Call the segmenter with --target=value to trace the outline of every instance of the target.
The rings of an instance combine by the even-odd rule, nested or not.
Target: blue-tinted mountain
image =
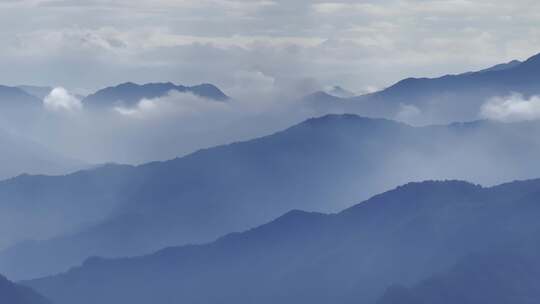
[[[333,86],[332,88],[326,91],[329,94],[333,96],[343,98],[347,98],[355,96],[356,95],[352,92],[345,89],[340,86]]]
[[[83,162],[71,159],[49,150],[36,143],[21,136],[15,133],[6,131],[0,128],[0,147],[2,147],[2,151],[0,154],[0,180],[9,178],[24,174],[63,174],[83,168],[85,165]]]
[[[461,259],[449,271],[437,274],[409,288],[402,286],[393,286],[389,288],[377,303],[382,304],[427,304],[436,303],[443,304],[466,303],[480,303],[503,304],[509,303],[522,304],[535,304],[540,298],[540,291],[537,287],[540,283],[540,261],[537,256],[528,256],[522,253],[513,253],[510,247],[509,252],[472,254]]]
[[[18,285],[8,280],[4,277],[0,275],[0,303],[11,304],[52,304],[51,302],[27,287]]]
[[[418,284],[440,273],[454,273],[453,266],[479,251],[499,255],[510,249],[517,254],[533,258],[537,266],[540,247],[538,241],[540,206],[540,180],[531,180],[487,188],[459,181],[411,183],[379,195],[337,214],[325,214],[293,211],[267,224],[243,233],[230,234],[210,244],[167,248],[154,254],[139,257],[114,259],[90,258],[82,265],[62,274],[24,283],[60,304],[67,303],[157,303],[375,303],[392,285],[408,286]],[[537,291],[531,293],[531,284],[537,283],[538,273],[532,267],[529,272],[520,273],[525,268],[511,257],[503,257],[501,263],[496,260],[468,260],[473,265],[464,269],[476,275],[462,282],[455,282],[451,276],[447,287],[443,281],[441,292],[456,290],[457,299],[475,299],[467,296],[475,287],[484,288],[492,282],[495,289],[499,280],[510,283],[505,289],[518,293],[524,298],[537,295]],[[468,282],[477,285],[461,292],[459,288]],[[501,268],[482,272],[488,263]],[[522,281],[511,282],[510,278],[528,280],[532,277],[536,279],[517,285]],[[509,280],[499,278],[498,275],[509,275]],[[481,301],[461,302],[451,303],[486,303]],[[483,281],[475,281],[484,274]]]
[[[471,72],[455,75],[447,75],[437,78],[407,78],[381,91],[370,94],[349,98],[342,98],[338,100],[321,96],[316,100],[316,109],[320,112],[338,112],[356,113],[362,115],[398,119],[406,106],[413,106],[419,111],[418,116],[410,120],[418,124],[441,123],[446,123],[458,121],[469,121],[478,119],[483,104],[491,98],[496,97],[504,97],[514,93],[519,93],[527,97],[540,94],[540,55],[536,55],[523,62],[514,61],[475,72]],[[306,100],[313,102],[312,97]]]
[[[0,129],[5,129],[26,130],[38,118],[43,108],[43,101],[19,88],[0,85]]]
[[[23,174],[63,174],[84,167],[83,163],[69,158],[48,149],[21,134],[26,130],[32,128],[33,122],[38,119],[43,108],[43,101],[32,95],[17,87],[0,86],[0,145],[1,149],[0,156],[0,180]]]
[[[165,96],[171,92],[190,93],[200,97],[206,98],[218,101],[223,101],[229,98],[220,89],[213,85],[209,84],[203,84],[189,87],[189,86],[176,85],[172,83],[150,83],[141,85],[129,82],[113,87],[108,87],[100,90],[95,93],[90,95],[83,99],[83,103],[90,106],[110,106],[114,105],[133,106],[143,99],[152,99]]]
[[[0,109],[5,110],[3,111],[10,110],[8,111],[24,108],[30,108],[37,107],[41,106],[42,102],[40,99],[30,94],[19,88],[15,87],[4,86],[0,85]]]
[[[540,151],[540,144],[534,135],[540,133],[540,124],[536,122],[500,124],[483,121],[445,126],[416,127],[381,119],[371,119],[350,115],[331,115],[320,118],[311,119],[276,134],[244,142],[207,149],[178,159],[135,166],[108,166],[59,177],[25,176],[0,183],[0,214],[7,217],[23,216],[22,222],[12,220],[4,223],[10,231],[18,231],[18,240],[33,239],[42,241],[25,242],[2,252],[0,256],[0,271],[16,279],[26,279],[58,272],[80,263],[89,256],[119,257],[145,254],[167,246],[210,241],[230,231],[241,231],[268,221],[292,209],[331,212],[350,206],[354,202],[412,180],[461,178],[484,184],[493,184],[508,180],[535,177],[540,171],[540,164],[536,161]]]
[[[500,71],[514,68],[522,64],[524,62],[517,60],[513,60],[507,63],[498,64],[492,67],[478,71],[481,72],[485,72]]]
[[[17,86],[17,88],[22,90],[27,93],[41,100],[44,100],[46,96],[50,94],[53,89],[52,87],[44,86],[23,85],[19,85],[21,86]]]

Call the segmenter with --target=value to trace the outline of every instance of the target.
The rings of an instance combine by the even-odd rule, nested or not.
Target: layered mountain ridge
[[[329,303],[374,303],[379,299],[384,303],[403,303],[389,302],[385,290],[397,284],[411,285],[429,278],[434,275],[452,270],[455,265],[472,254],[488,252],[494,255],[503,255],[509,247],[518,255],[535,256],[540,248],[529,240],[535,239],[540,225],[536,219],[540,211],[537,201],[540,194],[540,180],[531,180],[487,188],[459,181],[431,181],[404,185],[336,214],[324,214],[293,211],[267,224],[245,232],[230,235],[205,245],[169,248],[147,256],[117,259],[90,259],[81,266],[62,274],[25,283],[61,304],[83,298],[77,303],[158,303],[191,302],[218,303],[228,302],[243,303]],[[470,298],[485,294],[488,300],[490,291],[471,287],[466,292]],[[534,294],[531,289],[517,290],[521,300],[515,303],[530,303],[525,300]],[[527,278],[529,274],[516,272],[513,279]]]
[[[540,149],[534,130],[540,130],[540,125],[534,122],[503,124],[482,121],[473,123],[418,128],[387,120],[362,118],[354,115],[331,115],[308,120],[281,132],[254,140],[208,149],[177,159],[138,166],[110,166],[59,177],[41,177],[27,176],[0,183],[0,207],[5,215],[22,214],[36,225],[25,227],[23,237],[40,241],[22,243],[0,253],[0,270],[15,279],[26,279],[58,272],[80,263],[89,256],[117,257],[145,254],[167,246],[210,241],[228,232],[241,231],[268,221],[292,209],[331,212],[347,207],[354,202],[412,180],[464,178],[481,184],[496,184],[507,180],[533,178],[540,169],[535,161]],[[45,218],[39,209],[33,209],[36,196],[49,215]],[[68,222],[53,219],[68,218]]]
[[[523,62],[515,60],[504,64],[500,64],[484,70],[453,75],[447,75],[436,78],[410,78],[404,79],[389,87],[378,92],[347,98],[332,97],[319,94],[308,96],[305,100],[321,113],[334,112],[341,112],[354,113],[365,116],[385,117],[392,119],[400,119],[420,125],[469,121],[481,118],[481,107],[492,98],[503,98],[515,93],[523,94],[525,98],[540,94],[539,78],[540,72],[540,54],[532,57]],[[415,108],[412,117],[404,117],[404,111],[411,107]]]
[[[15,284],[4,277],[0,275],[0,302],[8,304],[52,304],[51,302],[35,292],[31,289],[27,287]]]
[[[85,105],[92,106],[112,106],[116,105],[133,106],[144,99],[152,99],[166,96],[171,92],[190,93],[200,97],[218,101],[226,101],[229,97],[222,92],[219,88],[211,84],[204,84],[193,86],[176,85],[170,82],[164,83],[149,83],[141,85],[129,82],[112,87],[108,87],[100,90],[88,96],[82,100]]]

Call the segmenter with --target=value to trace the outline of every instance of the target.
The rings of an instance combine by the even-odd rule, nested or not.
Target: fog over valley
[[[529,304],[540,302],[539,218],[540,212],[540,74],[539,3],[529,0],[362,0],[311,1],[303,0],[0,0],[0,135],[0,304],[253,304],[356,304],[454,304],[458,303]]]

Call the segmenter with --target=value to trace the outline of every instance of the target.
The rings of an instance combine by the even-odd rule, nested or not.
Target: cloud
[[[486,102],[481,108],[481,117],[494,120],[506,122],[514,122],[540,119],[540,96],[531,96],[530,98],[526,98],[521,94],[515,93],[506,97],[495,97]]]
[[[133,107],[123,107],[119,106],[114,108],[115,112],[125,117],[140,119],[162,119],[165,117],[184,118],[189,116],[208,115],[213,112],[225,112],[229,109],[229,105],[224,102],[219,102],[194,95],[190,93],[185,93],[173,91],[166,96],[153,99],[142,99]]]
[[[189,84],[211,82],[221,86],[230,84],[230,76],[238,72],[256,70],[276,79],[290,76],[298,79],[312,77],[325,86],[339,84],[357,91],[366,86],[385,87],[400,79],[411,76],[433,76],[482,68],[513,59],[523,59],[540,49],[540,30],[526,25],[537,21],[540,4],[529,0],[506,1],[498,0],[379,0],[351,1],[265,0],[259,1],[237,0],[159,0],[155,1],[137,0],[26,0],[22,1],[0,1],[0,69],[15,72],[0,76],[0,84],[33,83],[60,83],[69,88],[95,88],[129,80],[141,82],[166,81]],[[22,26],[12,27],[21,19],[30,20]]]
[[[405,104],[401,103],[403,104],[400,104],[400,108],[398,113],[395,118],[396,120],[407,123],[414,124],[419,117],[422,113],[422,111],[417,107],[413,105]]]
[[[44,101],[44,105],[46,109],[54,111],[72,111],[81,110],[83,106],[81,102],[78,98],[71,94],[65,89],[62,87],[56,87],[50,92],[48,96],[45,97]]]
[[[311,91],[318,84],[310,79],[276,78],[257,70],[245,70],[231,75],[232,83],[229,90],[224,90],[233,98],[226,101],[210,100],[190,94],[172,91],[167,95],[159,98],[143,99],[132,106],[114,106],[102,108],[83,107],[76,98],[64,89],[56,88],[46,99],[45,104],[49,111],[32,122],[21,127],[25,135],[46,147],[55,149],[66,155],[92,163],[112,162],[138,164],[151,161],[169,159],[187,154],[200,149],[274,133],[301,121],[313,115],[296,99],[301,92]],[[71,115],[55,115],[59,112]]]

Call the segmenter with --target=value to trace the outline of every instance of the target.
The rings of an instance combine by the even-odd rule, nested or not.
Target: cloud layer
[[[210,100],[187,93],[172,91],[163,97],[151,99],[142,99],[133,106],[127,106],[112,104],[108,107],[98,108],[83,104],[74,94],[61,87],[56,88],[43,100],[43,110],[33,114],[21,113],[19,117],[12,117],[15,122],[11,127],[19,131],[23,136],[70,157],[92,163],[114,162],[135,164],[158,160],[170,159],[205,148],[269,134],[297,123],[314,114],[296,99],[307,91],[312,90],[318,85],[308,80],[298,82],[282,83],[257,71],[244,71],[231,76],[234,80],[232,88],[237,97],[224,101]],[[32,119],[28,120],[28,115],[34,115]]]
[[[484,104],[481,109],[481,116],[489,119],[506,122],[516,122],[540,119],[540,96],[531,96],[530,98],[526,98],[521,94],[516,93],[506,97],[495,97]]]
[[[9,84],[27,83],[48,85],[60,84],[67,87],[92,89],[129,80],[138,82],[169,81],[188,84],[212,82],[227,90],[231,85],[230,75],[247,70],[257,70],[275,79],[301,79],[312,77],[325,86],[339,84],[357,92],[368,86],[382,87],[407,76],[431,76],[480,68],[512,59],[523,59],[540,50],[539,30],[529,25],[537,22],[540,2],[527,0],[508,1],[496,0],[368,0],[360,1],[256,0],[160,0],[156,1],[140,0],[131,1],[119,0],[22,0],[18,1],[0,1],[0,69],[13,71],[0,77],[0,83]],[[28,20],[24,25],[13,27],[20,19]]]

